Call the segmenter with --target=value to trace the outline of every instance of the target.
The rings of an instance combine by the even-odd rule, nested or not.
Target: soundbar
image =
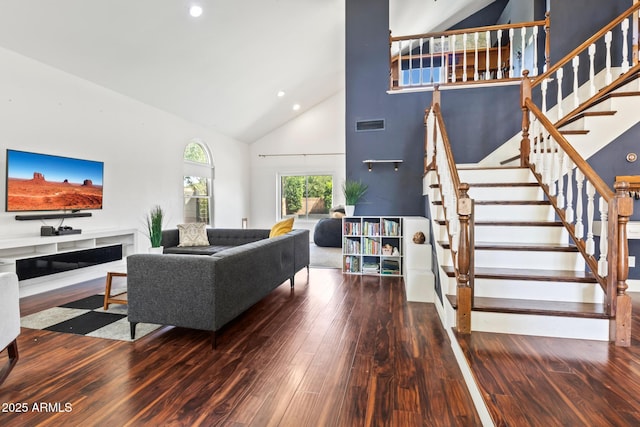
[[[57,219],[71,218],[84,217],[91,217],[93,213],[87,212],[76,212],[74,213],[52,213],[44,214],[22,215],[16,215],[15,219],[20,221],[27,220],[34,220]]]

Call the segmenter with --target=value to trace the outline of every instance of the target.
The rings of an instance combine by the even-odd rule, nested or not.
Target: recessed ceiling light
[[[301,108],[300,104],[294,104],[293,106],[293,110],[296,111],[297,111]]]
[[[189,12],[192,17],[199,17],[202,15],[203,11],[202,7],[198,5],[193,5],[189,8]]]
[[[277,96],[279,97],[283,97],[285,94],[286,93],[282,90],[281,90],[277,92]]]

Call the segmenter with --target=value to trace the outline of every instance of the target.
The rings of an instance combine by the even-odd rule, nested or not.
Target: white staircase
[[[604,293],[592,275],[585,271],[585,262],[575,246],[570,243],[568,234],[560,222],[556,221],[553,207],[544,199],[544,195],[531,171],[523,168],[470,168],[459,170],[460,182],[470,183],[469,195],[475,202],[475,246],[474,259],[475,271],[474,302],[471,321],[472,331],[479,331],[600,340],[609,340],[609,320],[604,314]],[[429,197],[439,271],[444,297],[442,303],[443,320],[448,327],[455,327],[456,285],[442,207],[440,203],[440,189],[435,180],[435,174],[431,173],[425,179],[424,191]]]

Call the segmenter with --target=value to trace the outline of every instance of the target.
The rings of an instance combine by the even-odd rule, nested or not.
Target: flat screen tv
[[[72,158],[7,149],[6,162],[6,212],[40,211],[101,209],[103,197],[103,162]]]

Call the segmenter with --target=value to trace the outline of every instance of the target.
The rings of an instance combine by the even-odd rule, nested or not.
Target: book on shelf
[[[390,259],[383,259],[381,262],[381,270],[382,274],[400,274],[400,264],[398,260]]]
[[[400,225],[398,222],[391,220],[383,219],[383,225],[384,235],[387,236],[399,236],[400,234]]]

